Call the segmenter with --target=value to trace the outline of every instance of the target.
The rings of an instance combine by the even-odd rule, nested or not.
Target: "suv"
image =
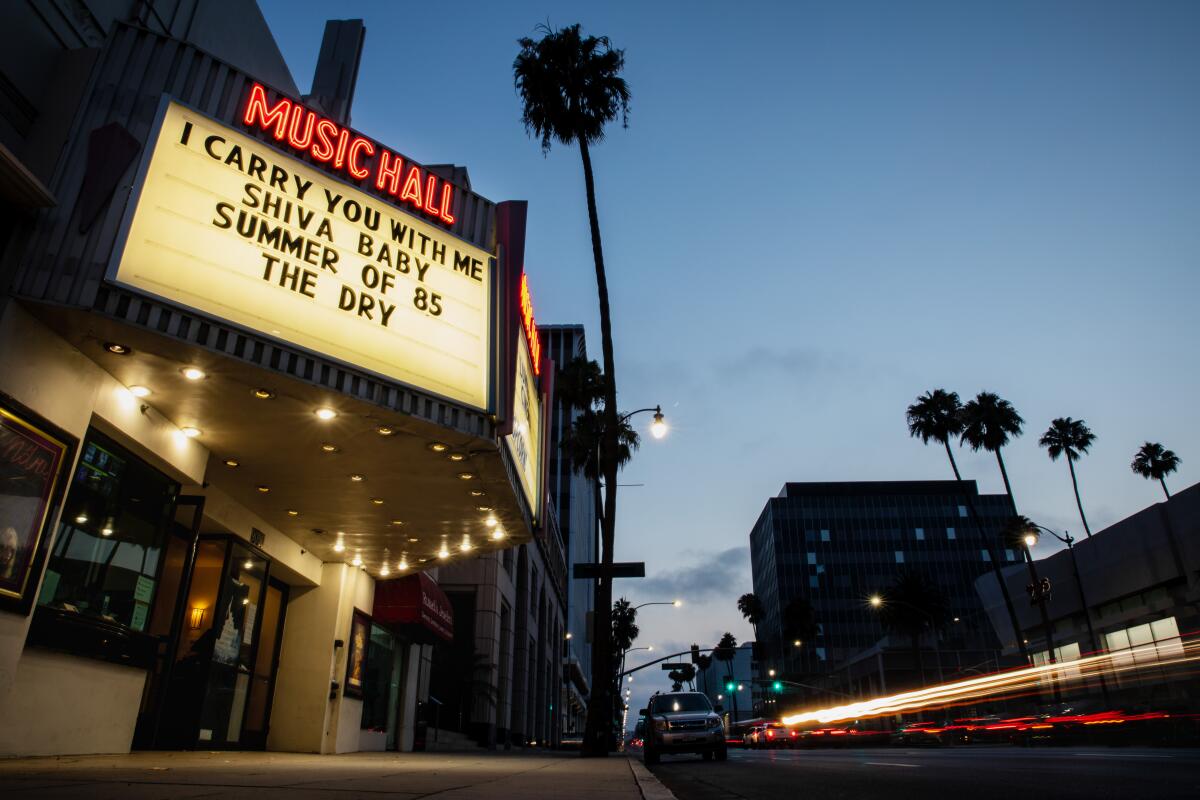
[[[713,709],[706,695],[696,692],[655,693],[649,700],[648,707],[640,712],[645,717],[645,730],[643,756],[647,765],[657,764],[664,753],[701,753],[706,760],[726,761],[727,749],[722,720]]]

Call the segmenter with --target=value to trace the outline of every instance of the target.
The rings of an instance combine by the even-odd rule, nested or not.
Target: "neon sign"
[[[253,82],[242,117],[244,125],[271,133],[275,140],[345,173],[358,181],[374,176],[373,185],[399,202],[437,218],[451,226],[455,221],[453,214],[453,185],[411,163],[406,166],[403,157],[363,137],[308,108],[285,97],[278,100],[273,106],[268,104],[265,86]]]
[[[528,285],[527,274],[523,273],[520,284],[519,299],[521,319],[525,334],[535,375],[540,375],[540,357],[541,345],[533,310],[531,296]]]

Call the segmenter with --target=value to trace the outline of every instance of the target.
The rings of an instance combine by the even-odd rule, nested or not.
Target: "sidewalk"
[[[0,797],[45,800],[53,798],[111,798],[115,800],[162,798],[252,798],[259,800],[393,796],[405,800],[435,795],[441,800],[584,798],[590,800],[643,800],[629,759],[617,754],[604,759],[582,759],[577,754],[433,753],[365,753],[323,756],[302,754],[247,752],[141,752],[128,755],[51,757],[0,760]]]

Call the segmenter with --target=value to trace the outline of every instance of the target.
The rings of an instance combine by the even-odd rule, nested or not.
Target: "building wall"
[[[969,638],[992,637],[973,587],[975,579],[993,569],[986,549],[998,540],[999,525],[1012,513],[1006,495],[978,495],[973,481],[927,481],[923,482],[788,483],[778,497],[771,498],[750,535],[754,591],[764,603],[766,616],[759,626],[766,663],[786,661],[788,672],[808,674],[828,673],[857,652],[871,646],[886,634],[877,613],[866,601],[871,594],[886,591],[902,570],[914,570],[939,586],[949,600],[951,613],[964,621],[949,633],[961,640],[944,643],[945,648],[966,646]],[[822,630],[817,640],[795,649],[783,636],[783,611],[794,597],[810,601]],[[971,500],[983,518],[983,531],[978,530],[968,515]],[[997,555],[1006,563],[1016,563],[1019,554],[999,548]]]

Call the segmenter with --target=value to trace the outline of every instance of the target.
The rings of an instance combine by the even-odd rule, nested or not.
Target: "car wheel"
[[[644,762],[647,766],[656,765],[660,762],[660,757],[658,753],[648,746],[645,746],[643,752],[643,758]]]
[[[720,745],[714,752],[715,759],[719,762],[723,762],[727,760],[728,752],[726,745]]]

